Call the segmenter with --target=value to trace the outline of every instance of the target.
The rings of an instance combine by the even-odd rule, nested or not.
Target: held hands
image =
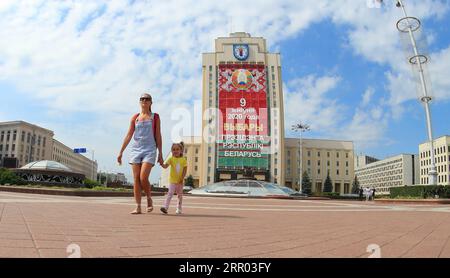
[[[160,155],[159,153],[158,158],[158,163],[162,166],[164,163],[164,161],[161,153]]]

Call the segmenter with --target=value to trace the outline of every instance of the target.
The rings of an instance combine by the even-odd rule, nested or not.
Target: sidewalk
[[[154,197],[155,210],[151,213],[133,216],[128,213],[134,208],[133,198],[113,197],[95,198],[12,193],[0,191],[0,257],[68,257],[67,247],[72,244],[80,247],[81,257],[186,257],[194,258],[215,257],[227,258],[250,257],[349,257],[354,258],[371,256],[366,250],[371,243],[380,247],[381,257],[450,257],[450,207],[439,205],[400,205],[342,201],[209,198],[185,196],[183,215],[174,215],[175,199],[168,215],[163,215],[158,211],[164,197]]]

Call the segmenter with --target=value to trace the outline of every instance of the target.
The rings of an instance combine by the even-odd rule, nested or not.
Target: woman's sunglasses
[[[147,101],[151,101],[151,98],[140,98],[141,103],[142,102]]]

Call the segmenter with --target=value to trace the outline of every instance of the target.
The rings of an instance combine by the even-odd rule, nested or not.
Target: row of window
[[[41,141],[44,148],[46,145],[46,138],[45,136],[37,135],[32,135],[29,131],[27,134],[24,130],[23,132],[22,130],[20,140],[21,138],[21,142],[25,142],[25,137],[27,141],[27,143],[31,143],[33,144],[37,143],[38,146],[41,146]],[[1,131],[0,136],[0,142],[4,142],[6,138],[6,142],[9,142],[11,138],[13,142],[17,141],[17,130],[13,130],[12,135],[10,130],[6,131]]]
[[[439,157],[435,157],[435,163],[442,163],[447,162],[447,156],[437,156]],[[427,159],[425,160],[421,160],[421,166],[424,166],[431,165],[431,159]],[[448,160],[450,163],[450,155],[448,155]]]
[[[290,176],[291,174],[291,168],[287,168],[286,172],[287,176]],[[308,168],[307,171],[308,175],[311,175],[311,168]],[[338,168],[336,171],[336,175],[338,176],[340,175],[340,171]],[[345,170],[345,175],[349,176],[349,170]],[[317,174],[320,175],[321,173],[321,169],[317,169]],[[330,172],[330,170],[326,170],[328,171],[329,174]]]
[[[307,157],[311,157],[312,152],[311,150],[307,150]],[[338,158],[340,157],[340,153],[338,150],[335,154],[337,159]],[[327,151],[326,154],[328,158],[331,156],[331,152]],[[317,151],[317,156],[320,157],[321,157],[321,151]],[[349,154],[347,151],[345,154],[345,158],[349,158]],[[290,150],[287,151],[287,156],[289,157],[291,154]],[[299,151],[296,152],[299,153]]]
[[[437,172],[442,173],[447,171],[447,165],[440,165],[436,166],[436,168]],[[421,175],[428,175],[428,174],[431,169],[432,168],[423,168],[425,169],[421,169]],[[448,168],[449,170],[450,172],[450,164]]]
[[[441,154],[445,154],[446,152],[446,146],[442,146],[440,147],[436,147],[434,150],[434,154],[436,155]],[[428,151],[422,152],[420,154],[420,158],[431,157],[431,152],[429,149]],[[448,146],[447,147],[447,152],[450,153],[450,145]]]
[[[311,160],[307,160],[307,166],[311,166]],[[291,160],[289,159],[287,159],[287,165],[291,165]],[[321,162],[319,159],[317,162],[317,166],[321,166]],[[345,166],[348,167],[349,167],[349,162],[347,161],[345,161]],[[336,166],[339,167],[340,165],[339,161],[336,161]],[[330,161],[327,161],[327,166],[330,166]]]

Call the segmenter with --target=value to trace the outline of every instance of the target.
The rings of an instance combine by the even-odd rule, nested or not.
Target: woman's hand
[[[122,163],[122,153],[120,153],[117,158],[117,162],[119,163],[120,166]]]
[[[159,153],[158,158],[158,163],[161,165],[165,164],[164,163],[164,161],[161,153],[160,155]]]

